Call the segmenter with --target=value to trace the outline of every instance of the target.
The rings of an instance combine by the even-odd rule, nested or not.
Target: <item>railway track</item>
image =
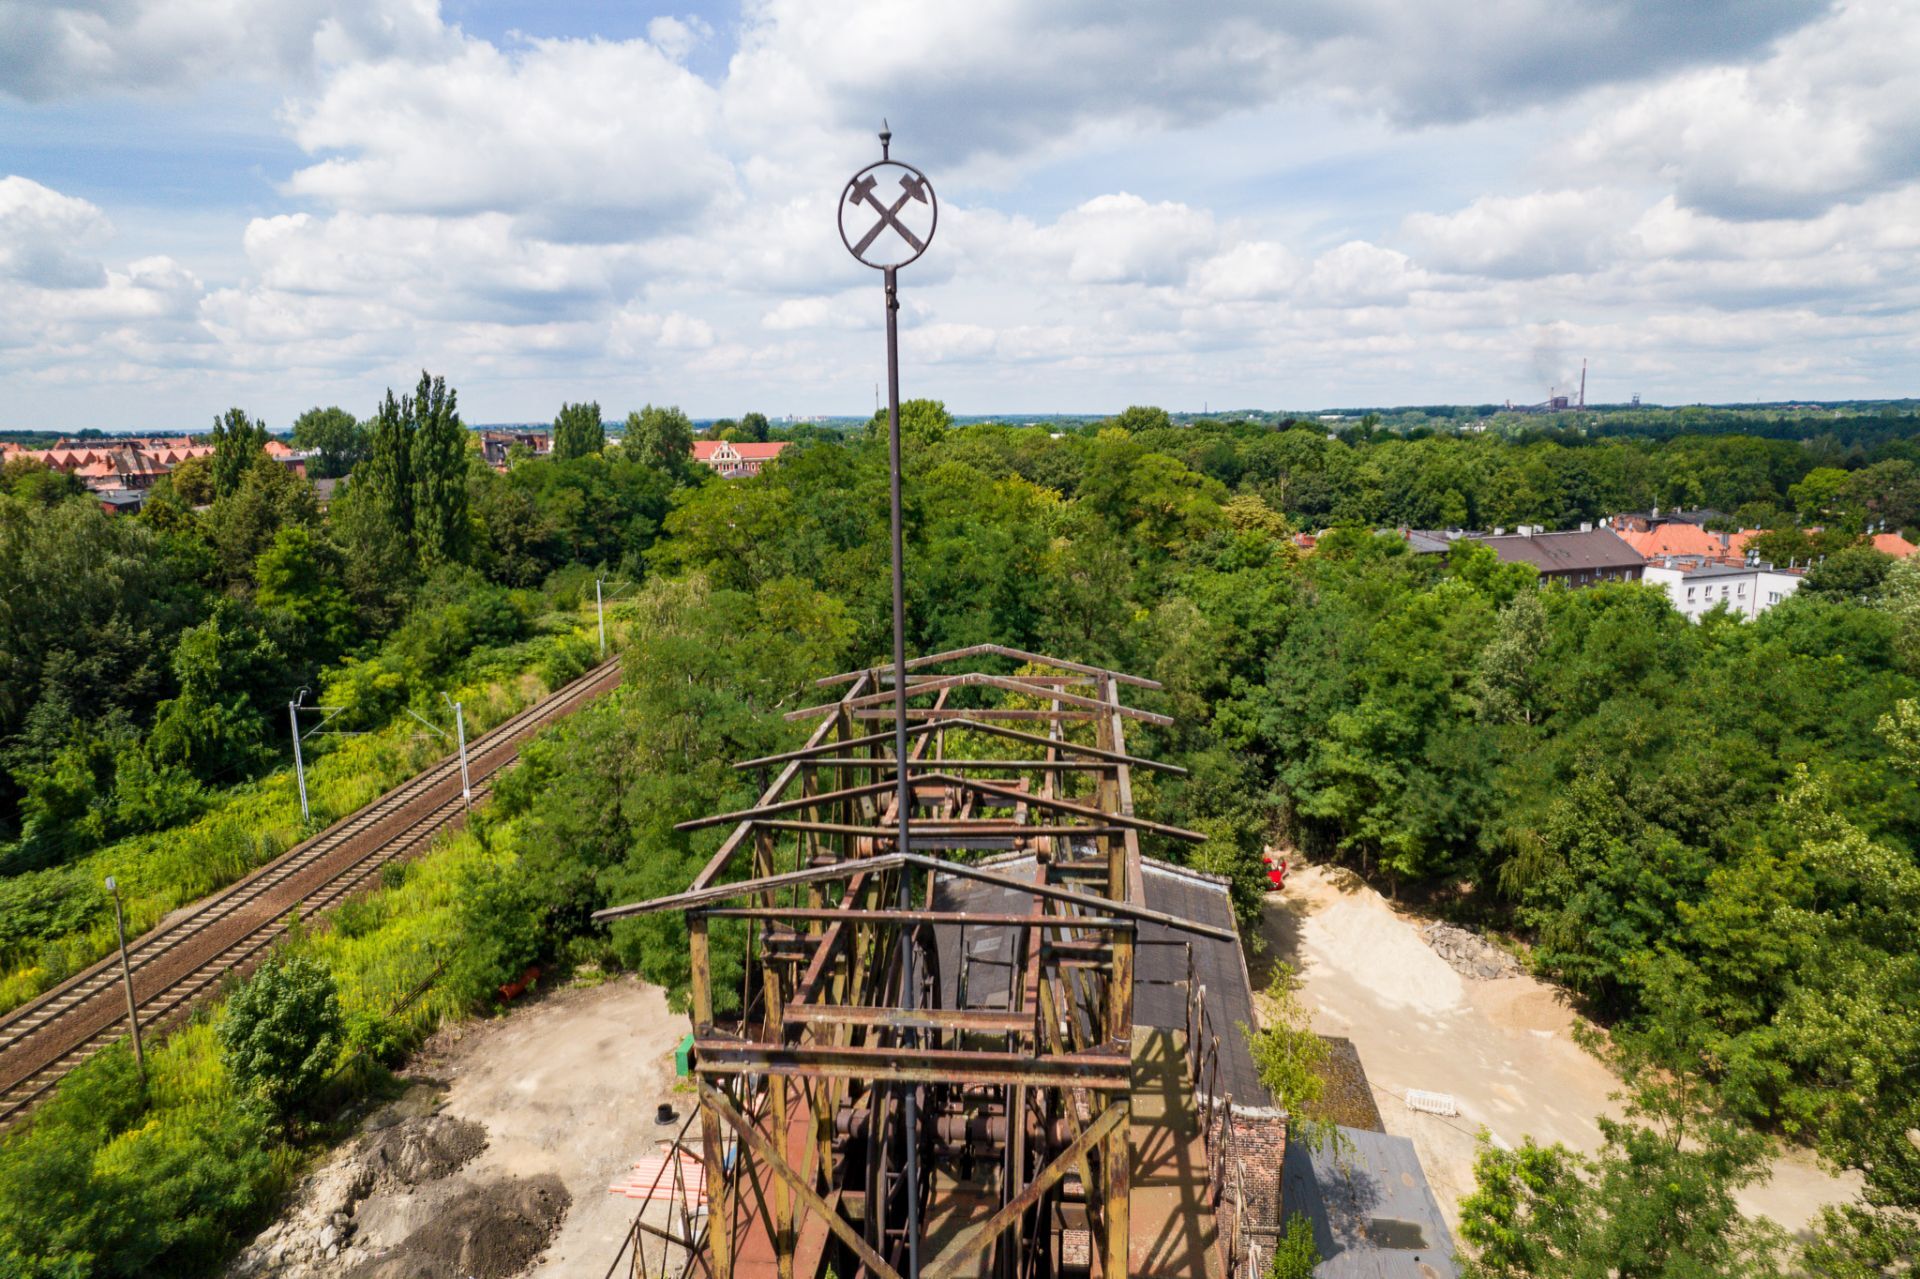
[[[308,916],[328,909],[373,886],[385,866],[424,851],[439,832],[458,822],[464,813],[458,756],[449,756],[236,882],[179,912],[128,944],[128,952],[144,1032],[177,1025],[230,974],[245,975],[285,933],[293,910]],[[0,1018],[0,1128],[12,1124],[47,1096],[68,1071],[127,1032],[118,955],[109,956]],[[493,778],[517,758],[519,745],[536,731],[617,685],[622,672],[615,657],[469,743],[469,768],[476,803],[490,793]]]

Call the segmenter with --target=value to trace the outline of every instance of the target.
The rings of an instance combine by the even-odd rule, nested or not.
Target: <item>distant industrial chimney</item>
[[[1587,367],[1587,360],[1583,357],[1582,369],[1579,394],[1579,409],[1584,411],[1585,403],[1585,390]]]

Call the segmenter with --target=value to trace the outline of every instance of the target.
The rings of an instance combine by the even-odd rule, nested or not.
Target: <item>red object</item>
[[[1287,863],[1283,858],[1274,863],[1270,863],[1268,873],[1270,881],[1275,888],[1283,887],[1288,867]]]
[[[518,997],[537,981],[541,972],[539,965],[532,965],[518,979],[498,987],[498,993],[503,1001],[510,1001]]]

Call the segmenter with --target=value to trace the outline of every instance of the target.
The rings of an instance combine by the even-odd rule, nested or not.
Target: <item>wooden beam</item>
[[[981,1225],[959,1238],[922,1270],[923,1279],[945,1279],[956,1274],[964,1263],[991,1245],[995,1239],[1033,1207],[1100,1141],[1106,1137],[1126,1114],[1126,1107],[1109,1104],[1093,1122],[1013,1198],[1009,1200]]]
[[[840,1214],[824,1201],[805,1180],[798,1175],[756,1126],[741,1116],[720,1090],[702,1079],[697,1081],[701,1096],[736,1133],[744,1144],[796,1192],[807,1209],[819,1215],[830,1230],[860,1258],[875,1279],[902,1279],[899,1275]]]
[[[1186,769],[1159,761],[1092,746],[1087,746],[969,718],[960,718],[938,723],[931,722],[908,726],[909,738],[945,729],[966,728],[1002,738],[1056,749],[1064,753],[1130,765],[1178,776],[1188,775]],[[894,734],[886,732],[830,742],[822,742],[799,750],[738,762],[733,768],[744,769],[828,755],[845,748],[863,745],[876,745],[891,742]],[[892,764],[889,756],[878,761],[884,767]]]
[[[905,664],[910,671],[971,656],[992,655],[1031,664],[1049,665],[1061,670],[1091,675],[1108,675],[1124,683],[1143,688],[1158,689],[1162,687],[1157,681],[1121,672],[992,643],[983,643],[911,659]],[[816,679],[817,686],[827,687],[882,673],[878,667]]]
[[[1166,727],[1174,722],[1170,717],[1144,710],[1022,681],[1017,677],[1000,676],[979,672],[967,672],[910,685],[904,695],[909,698],[946,689],[972,687],[988,687],[1088,710],[1104,711],[1117,706],[1118,713]],[[877,692],[786,712],[784,718],[791,721],[832,713],[841,708],[860,709],[882,705],[891,706],[901,696],[896,689],[890,687]]]

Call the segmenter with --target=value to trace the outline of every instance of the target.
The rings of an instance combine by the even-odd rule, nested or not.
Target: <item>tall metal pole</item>
[[[602,594],[602,580],[596,577],[596,609],[598,618],[599,652],[601,659],[605,660],[607,647]]]
[[[459,756],[462,780],[464,810],[471,812],[471,787],[466,744],[464,734],[463,703],[454,703]]]
[[[896,269],[890,266],[884,269],[888,379],[893,656],[895,695],[895,729],[897,852],[908,853],[911,793],[907,764],[907,677],[904,638],[904,567],[902,493],[902,449],[899,402]],[[908,1264],[906,1279],[918,1279],[920,1268],[920,1228],[918,1194],[918,1126],[916,1085],[904,1085],[905,1176],[906,1180]],[[903,1007],[910,1012],[917,1003],[917,975],[911,930],[903,930]],[[912,870],[903,866],[899,880],[898,905],[903,911],[913,908]],[[904,1033],[909,1050],[917,1046],[917,1034],[910,1029]]]
[[[303,819],[303,823],[310,822],[310,811],[304,773],[300,728],[297,716],[298,700],[289,702],[289,713],[298,787]]]
[[[115,877],[106,877],[105,884],[113,898],[116,929],[132,1040],[138,1073],[143,1086],[146,1080],[142,1040],[137,1015],[137,1007],[126,943],[121,903]]]

